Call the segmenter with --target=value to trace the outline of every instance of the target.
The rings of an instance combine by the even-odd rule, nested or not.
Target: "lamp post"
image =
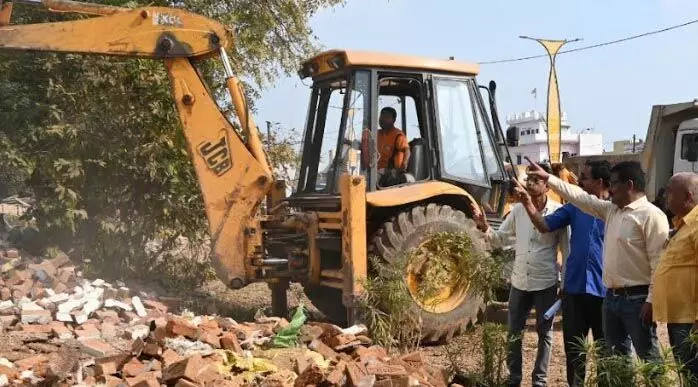
[[[561,158],[561,113],[558,84],[555,66],[556,55],[565,44],[577,41],[581,39],[563,40],[551,40],[534,38],[526,36],[519,36],[523,39],[533,40],[539,43],[545,48],[550,60],[550,65],[546,114],[546,121],[548,141],[548,150],[550,163],[559,163]]]

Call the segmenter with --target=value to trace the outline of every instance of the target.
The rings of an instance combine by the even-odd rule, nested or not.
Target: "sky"
[[[587,0],[583,1],[537,0],[347,0],[344,6],[321,10],[311,20],[311,25],[321,47],[325,49],[338,48],[390,52],[447,59],[451,55],[457,60],[474,62],[521,57],[546,53],[536,42],[517,38],[521,35],[552,39],[584,39],[565,46],[571,48],[617,39],[698,19],[698,0]],[[574,132],[587,128],[603,134],[605,148],[612,148],[612,141],[645,137],[652,105],[690,101],[698,97],[698,39],[698,23],[687,27],[615,45],[558,56],[556,64],[562,107]],[[533,109],[545,112],[549,64],[547,57],[522,62],[482,65],[478,80],[481,85],[496,80],[499,113],[503,126],[507,115]],[[275,86],[265,89],[257,105],[256,120],[263,126],[264,121],[280,122],[283,128],[296,128],[302,133],[309,97],[309,88],[294,75],[279,79]],[[537,88],[537,102],[530,93]]]

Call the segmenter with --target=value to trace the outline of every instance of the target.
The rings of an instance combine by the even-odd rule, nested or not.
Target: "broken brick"
[[[21,326],[21,330],[22,332],[31,333],[51,333],[52,331],[52,326],[50,325],[46,325],[22,324]]]
[[[342,382],[345,376],[345,372],[347,365],[347,363],[341,360],[330,373],[326,378],[327,382],[332,385],[342,385]]]
[[[128,386],[135,387],[160,387],[160,383],[158,381],[159,372],[155,371],[151,372],[147,372],[132,378],[126,378],[126,383],[127,381]]]
[[[85,325],[78,329],[75,329],[74,333],[78,340],[97,339],[101,337],[101,333],[99,329],[92,325]]]
[[[173,318],[168,321],[167,325],[167,329],[168,333],[178,336],[183,336],[192,339],[197,340],[200,333],[200,330],[195,326],[187,321],[180,318]]]
[[[324,357],[329,360],[337,358],[337,354],[332,348],[328,347],[325,343],[318,339],[315,339],[307,346],[312,350],[319,353]]]
[[[36,355],[16,361],[15,362],[15,366],[21,371],[28,370],[36,366],[41,363],[46,362],[49,360],[46,356],[40,354]]]
[[[221,342],[220,338],[216,335],[212,333],[207,331],[203,331],[199,336],[198,340],[208,344],[217,349],[222,347],[221,346]]]
[[[198,387],[201,385],[185,379],[179,379],[175,385],[175,387]]]
[[[178,362],[182,360],[183,359],[178,353],[173,350],[168,348],[168,349],[164,350],[164,351],[161,356],[163,369],[164,368],[166,368],[173,364]]]
[[[134,377],[139,375],[145,371],[145,365],[140,361],[136,358],[134,358],[122,366],[122,375],[128,377]]]
[[[105,342],[101,340],[95,339],[87,339],[81,341],[80,347],[84,353],[93,356],[98,357],[102,357],[107,355],[115,349]]]
[[[20,257],[19,252],[17,249],[11,248],[6,250],[5,251],[5,257],[9,259],[13,259],[18,258]]]
[[[18,378],[18,373],[16,369],[8,367],[4,365],[0,365],[0,375],[5,375],[9,380],[13,380]]]
[[[220,344],[223,349],[230,350],[236,353],[241,354],[243,353],[242,347],[241,347],[237,338],[235,334],[229,333],[225,333],[220,339]]]
[[[156,357],[160,355],[162,350],[160,346],[156,343],[152,342],[147,342],[144,347],[143,352],[144,354],[152,357]]]
[[[303,387],[313,385],[318,385],[324,380],[324,376],[322,372],[317,365],[314,364],[309,367],[301,374],[297,378],[294,383],[294,387]]]
[[[371,362],[366,365],[366,369],[369,374],[376,375],[377,377],[384,376],[392,377],[395,376],[399,377],[402,376],[407,376],[407,372],[404,366],[399,365],[395,365],[387,364],[376,362]]]
[[[117,363],[113,361],[111,362],[107,362],[100,364],[96,364],[94,370],[95,368],[95,375],[99,376],[102,375],[112,375],[117,373],[118,372]]]
[[[359,356],[362,361],[366,362],[370,360],[379,360],[384,358],[388,356],[384,349],[376,346],[365,348],[367,347],[358,347],[355,352],[357,356]]]
[[[165,313],[168,311],[168,307],[164,304],[160,302],[152,300],[146,300],[148,299],[144,300],[143,299],[143,303],[147,308],[154,309],[163,313]]]
[[[11,289],[7,287],[2,287],[4,288],[0,289],[0,300],[4,301],[9,300],[12,298],[12,293]]]
[[[188,358],[172,364],[165,368],[162,375],[162,382],[168,383],[181,378],[187,378],[194,381],[204,366],[204,362],[198,353]]]

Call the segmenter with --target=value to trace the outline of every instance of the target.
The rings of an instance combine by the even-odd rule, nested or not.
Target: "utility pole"
[[[636,153],[636,136],[634,133],[632,141],[632,152],[633,154]]]
[[[266,122],[267,136],[267,152],[269,152],[271,148],[271,122],[267,120]]]

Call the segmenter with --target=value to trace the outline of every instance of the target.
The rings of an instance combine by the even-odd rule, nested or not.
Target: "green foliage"
[[[386,263],[377,257],[371,257],[370,262],[376,273],[364,282],[364,291],[362,296],[359,300],[359,307],[369,330],[370,335],[376,343],[390,349],[395,348],[402,352],[408,352],[417,347],[421,336],[420,331],[421,321],[417,314],[413,313],[412,306],[413,302],[404,279],[407,260],[391,265]]]
[[[615,387],[628,386],[657,387],[684,386],[696,386],[696,381],[684,375],[684,365],[672,357],[671,348],[662,348],[659,361],[649,362],[623,355],[611,354],[601,341],[596,341],[581,339],[576,345],[586,356],[588,372],[584,385],[590,387]]]
[[[481,253],[477,251],[471,238],[466,234],[441,232],[430,235],[426,242],[416,249],[409,253],[410,270],[414,273],[418,281],[418,297],[423,301],[439,302],[438,295],[445,284],[450,284],[454,289],[469,287],[471,292],[485,299],[486,303],[493,298],[493,292],[501,285],[503,280],[501,275],[503,264],[496,256]]]
[[[468,234],[441,232],[429,235],[419,247],[407,252],[396,262],[388,263],[377,257],[372,257],[370,262],[374,274],[364,284],[365,290],[359,304],[372,336],[379,344],[405,351],[409,350],[417,346],[421,337],[419,313],[415,313],[416,304],[406,282],[406,278],[409,273],[413,274],[418,283],[416,296],[428,309],[431,302],[437,303],[441,300],[437,296],[445,284],[450,284],[453,289],[468,287],[468,291],[473,295],[489,301],[493,292],[501,282],[501,263],[490,255],[477,253]]]
[[[0,57],[0,163],[30,177],[25,181],[37,200],[31,214],[50,245],[56,245],[76,259],[89,260],[92,266],[113,275],[135,274],[172,279],[175,286],[194,285],[207,278],[210,272],[200,250],[207,244],[207,224],[200,192],[171,95],[168,77],[163,64],[158,61],[44,53],[3,53]],[[295,70],[299,57],[309,55],[315,48],[307,20],[317,9],[337,4],[342,0],[219,0],[188,0],[175,2],[157,0],[147,5],[182,7],[219,20],[237,31],[236,51],[231,54],[235,68],[247,83],[247,91],[254,97],[280,74]],[[13,24],[63,20],[83,17],[55,14],[15,4]],[[220,63],[209,61],[198,64],[206,79],[218,83],[210,85],[224,112],[232,111],[223,93]],[[131,6],[137,4],[121,0],[109,0],[102,3]],[[185,248],[172,252],[182,238],[188,241]],[[284,159],[289,151],[283,147]]]
[[[509,342],[508,331],[505,325],[487,322],[481,326],[481,340],[477,340],[473,343],[464,344],[455,341],[448,344],[446,348],[447,356],[450,362],[450,366],[455,375],[455,381],[462,384],[485,387],[504,387],[507,383],[506,362]],[[478,359],[477,368],[473,370],[461,369],[458,365],[461,356],[471,356]]]

